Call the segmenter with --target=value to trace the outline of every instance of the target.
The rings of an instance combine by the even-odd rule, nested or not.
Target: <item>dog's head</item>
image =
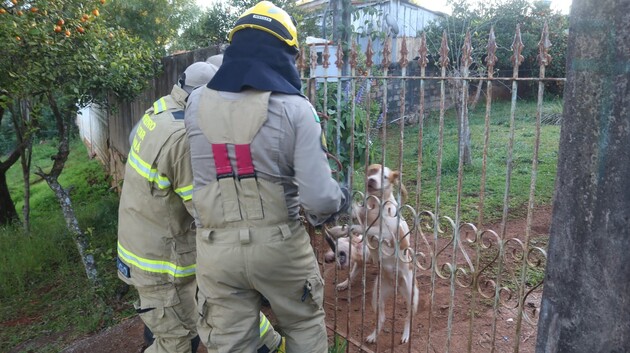
[[[360,244],[362,236],[360,232],[352,228],[350,230],[350,234],[348,237],[348,228],[344,226],[336,226],[325,231],[328,233],[325,237],[329,237],[336,245],[336,251],[331,249],[324,254],[324,261],[327,263],[331,263],[336,261],[340,269],[344,269],[348,267],[351,262],[351,255],[356,257],[357,251],[361,251]],[[352,250],[349,247],[354,246]]]
[[[350,242],[348,237],[338,238],[337,243],[337,254],[333,250],[329,250],[324,256],[325,263],[331,263],[335,261],[340,269],[344,269],[348,267],[350,263]]]
[[[381,164],[372,164],[368,167],[367,176],[367,188],[368,194],[384,199],[388,199],[392,194],[393,186],[400,184],[400,172],[391,170],[390,168],[382,166]],[[406,195],[406,190],[401,186],[401,191],[404,199]]]

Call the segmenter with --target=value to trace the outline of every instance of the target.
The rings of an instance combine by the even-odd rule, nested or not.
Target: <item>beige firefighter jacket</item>
[[[118,249],[118,275],[124,281],[135,286],[151,286],[169,283],[181,283],[195,280],[195,234],[191,203],[192,193],[192,175],[188,144],[186,138],[183,116],[187,92],[175,85],[169,95],[161,98],[147,111],[138,124],[134,135],[125,170],[125,178],[121,195],[119,210]]]
[[[220,92],[204,87],[191,92],[186,109],[186,128],[190,144],[194,183],[193,200],[197,216],[197,226],[202,238],[219,229],[260,229],[271,226],[279,226],[283,232],[294,231],[298,225],[300,204],[307,213],[319,219],[325,219],[339,210],[343,199],[339,185],[331,176],[331,171],[321,143],[321,127],[315,111],[307,99],[301,96],[249,90],[238,93]],[[218,180],[211,144],[226,144],[233,171],[237,170],[235,144],[250,144],[251,157],[256,171],[256,178],[222,178]],[[289,222],[290,230],[286,228]]]

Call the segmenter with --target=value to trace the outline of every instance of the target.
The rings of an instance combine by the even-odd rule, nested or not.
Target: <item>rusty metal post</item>
[[[549,255],[538,330],[536,352],[627,352],[630,346],[630,80],[630,1],[575,0],[572,7],[567,58],[567,80],[565,92],[554,206],[550,234]]]

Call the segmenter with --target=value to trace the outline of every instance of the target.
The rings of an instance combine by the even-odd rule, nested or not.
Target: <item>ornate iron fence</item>
[[[534,224],[537,216],[548,216],[551,207],[535,208],[545,84],[565,79],[545,77],[545,67],[550,64],[548,30],[545,24],[538,47],[539,77],[519,77],[519,67],[523,61],[520,27],[516,28],[512,50],[513,73],[511,77],[494,77],[497,46],[493,28],[489,34],[484,77],[471,77],[471,39],[467,32],[458,72],[449,72],[447,36],[443,35],[438,61],[439,73],[429,75],[427,45],[423,34],[415,60],[410,62],[405,37],[400,42],[399,76],[390,74],[390,43],[385,43],[380,67],[372,62],[373,53],[369,42],[362,59],[355,43],[350,44],[348,60],[344,60],[342,43],[336,46],[335,75],[329,77],[330,49],[327,43],[319,57],[323,70],[317,70],[318,56],[313,46],[308,54],[302,49],[298,65],[310,97],[323,121],[337,175],[352,188],[355,201],[354,214],[337,222],[350,226],[341,230],[344,235],[332,241],[337,252],[337,262],[359,257],[357,281],[349,281],[347,289],[339,291],[335,286],[349,277],[348,271],[326,263],[324,253],[331,249],[323,239],[331,236],[322,230],[310,230],[325,275],[327,324],[337,351],[364,352],[534,352],[537,318],[546,256],[544,236],[546,227]],[[401,172],[402,183],[395,187],[394,201],[381,200],[368,185],[369,164],[377,163]],[[467,142],[471,84],[478,87],[484,84],[486,89],[481,136],[471,136],[478,146],[472,154]],[[523,82],[532,82],[538,86],[534,122],[519,123],[519,84]],[[493,90],[502,85],[510,88],[509,118],[493,116]],[[419,289],[419,310],[407,319],[405,276],[410,269]],[[530,192],[524,205],[511,205],[513,175],[529,174],[529,186],[518,193]],[[502,156],[503,190],[489,189],[487,183],[488,172],[499,167],[489,164],[490,154]],[[463,186],[471,161],[479,172],[478,191],[473,195],[464,195]],[[376,341],[369,335],[376,326],[377,316],[370,304],[375,291],[377,305],[384,308],[386,319]],[[507,136],[506,142],[493,143],[493,119],[504,123]],[[463,198],[476,200],[476,219],[463,219]],[[531,157],[515,162],[515,151],[521,152],[524,143],[531,147]],[[502,205],[488,205],[490,193],[496,199],[502,193]],[[411,189],[415,196],[407,203],[403,186]],[[410,327],[409,339],[401,344],[405,324]],[[417,95],[416,104],[410,103],[408,90]],[[442,197],[444,193],[456,194],[446,204]],[[395,219],[393,229],[382,219],[387,217]],[[379,222],[365,222],[373,211]],[[494,218],[484,214],[492,208],[497,209]],[[394,295],[388,300],[380,301],[388,290]],[[417,65],[415,75],[408,74],[412,64]],[[448,148],[456,153],[445,161]],[[380,176],[380,184],[386,182],[386,177]],[[431,194],[431,202],[426,201],[427,192]]]

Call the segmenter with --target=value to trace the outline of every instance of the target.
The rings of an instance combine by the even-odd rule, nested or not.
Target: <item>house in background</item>
[[[400,43],[403,37],[407,38],[408,55],[413,58],[418,49],[419,41],[414,40],[423,29],[436,19],[447,15],[416,4],[426,2],[428,7],[431,2],[424,0],[420,1],[394,0],[359,1],[353,0],[352,5],[355,10],[351,17],[351,24],[362,53],[367,48],[368,36],[374,33],[382,33],[392,38],[391,55],[390,61],[395,62],[399,60]],[[318,18],[319,26],[325,19],[329,27],[332,22],[332,16],[331,3],[336,0],[304,0],[297,3],[300,8]],[[373,61],[377,66],[382,62],[383,36],[374,36],[372,44],[372,48],[374,52]],[[332,34],[327,32],[326,38],[331,40]],[[334,59],[330,59],[330,63],[333,67]]]

